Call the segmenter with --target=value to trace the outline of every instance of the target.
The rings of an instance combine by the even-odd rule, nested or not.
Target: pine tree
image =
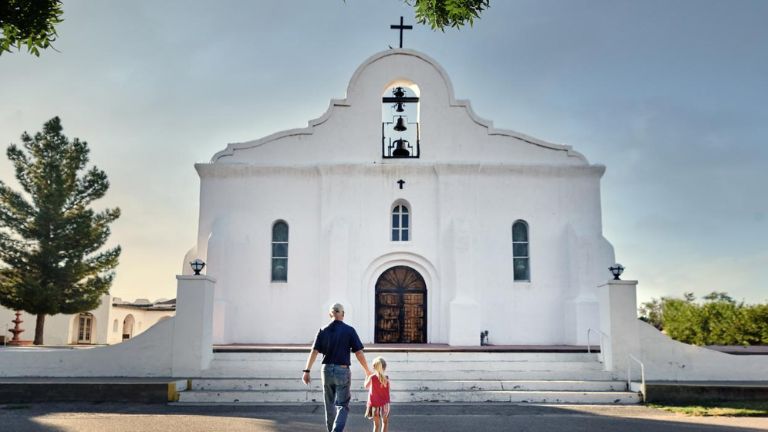
[[[119,246],[105,250],[101,250],[110,235],[109,224],[120,216],[119,207],[98,212],[88,207],[92,202],[104,196],[109,186],[106,174],[94,166],[86,171],[89,151],[87,143],[76,138],[70,141],[62,133],[61,121],[57,116],[43,125],[43,130],[32,137],[25,132],[21,137],[23,149],[12,143],[8,148],[7,155],[14,166],[16,178],[25,193],[16,192],[0,180],[0,304],[11,309],[22,310],[37,316],[34,344],[43,345],[43,332],[46,315],[73,314],[92,310],[100,304],[100,297],[109,290],[121,250]]]

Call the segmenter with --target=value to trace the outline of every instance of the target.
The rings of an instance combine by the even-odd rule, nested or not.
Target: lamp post
[[[620,280],[620,276],[623,272],[625,269],[625,267],[618,263],[614,264],[614,266],[608,267],[614,277],[613,281],[614,280]]]
[[[206,266],[205,262],[198,258],[193,261],[190,262],[190,265],[193,270],[195,275],[200,275],[201,270]]]

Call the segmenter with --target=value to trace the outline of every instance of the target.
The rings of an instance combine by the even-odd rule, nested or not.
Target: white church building
[[[367,59],[352,76],[345,99],[332,101],[327,112],[303,129],[286,130],[254,141],[228,145],[208,162],[195,165],[201,180],[200,215],[197,247],[188,255],[207,261],[207,274],[217,279],[214,308],[214,343],[306,343],[325,319],[325,306],[339,301],[347,307],[347,318],[366,343],[434,343],[456,345],[478,345],[483,330],[492,344],[584,344],[588,328],[598,328],[597,286],[611,276],[607,268],[615,262],[612,247],[601,235],[600,180],[606,168],[591,163],[574,149],[493,127],[492,123],[475,115],[467,101],[456,99],[449,77],[439,64],[421,52],[402,49],[381,52]]]
[[[599,387],[603,403],[634,403],[638,398],[610,394],[626,388],[622,377],[668,381],[733,380],[764,380],[768,373],[768,357],[734,356],[674,341],[637,318],[636,281],[611,280],[609,269],[615,262],[613,248],[603,236],[600,183],[605,167],[592,164],[570,147],[495,128],[474,113],[467,101],[456,99],[446,71],[426,54],[407,49],[391,49],[369,57],[353,74],[344,99],[332,100],[327,112],[304,128],[279,132],[254,141],[232,144],[195,166],[201,179],[198,242],[186,255],[185,262],[204,259],[206,274],[194,275],[188,265],[177,279],[176,314],[121,344],[84,350],[0,349],[0,376],[111,377],[175,377],[192,391],[188,401],[277,401],[274,390],[286,390],[294,402],[318,400],[319,387],[307,389],[297,380],[316,330],[327,322],[327,306],[340,301],[346,308],[346,321],[355,327],[368,349],[388,352],[392,372],[411,381],[398,400],[594,402],[585,395]],[[552,384],[577,382],[553,399],[551,393],[511,393],[469,386],[458,391],[452,383],[469,380],[499,386],[512,380],[539,380],[528,391],[553,390]],[[481,336],[490,345],[544,347],[536,352],[496,351],[481,346]],[[552,345],[599,346],[601,352],[547,352]]]

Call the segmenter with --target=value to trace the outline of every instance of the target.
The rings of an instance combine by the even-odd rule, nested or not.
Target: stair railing
[[[646,401],[646,389],[645,370],[644,365],[641,361],[631,354],[628,354],[629,359],[635,362],[639,364],[641,373],[641,394],[643,403],[647,402]],[[630,392],[631,390],[631,381],[632,361],[627,363],[627,387]]]
[[[587,347],[588,353],[591,353],[590,336],[592,332],[598,333],[599,337],[599,344],[600,352],[598,356],[598,360],[602,363],[603,362],[604,344],[604,339],[606,339],[609,337],[605,333],[599,330],[588,328],[587,333]]]

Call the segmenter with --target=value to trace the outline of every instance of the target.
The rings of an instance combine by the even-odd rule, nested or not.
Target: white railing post
[[[601,362],[604,362],[604,355],[603,355],[605,347],[605,339],[609,337],[603,332],[599,330],[588,328],[587,331],[587,345],[588,353],[591,353],[590,336],[593,331],[599,334],[599,344],[600,352],[597,359]]]

